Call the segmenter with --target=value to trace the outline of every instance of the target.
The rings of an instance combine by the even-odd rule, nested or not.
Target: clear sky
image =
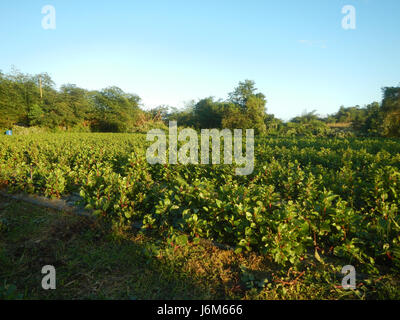
[[[400,0],[273,0],[181,0],[139,0],[115,0],[111,1],[97,0],[1,0],[0,5],[0,71],[9,72],[12,65],[24,73],[48,72],[57,85],[72,83],[88,89],[100,89],[114,84],[125,91],[138,94],[147,108],[163,104],[180,107],[187,101],[212,96],[225,99],[238,83],[246,79],[254,80],[258,89],[266,95],[268,112],[286,120],[303,112],[315,110],[322,115],[335,112],[341,106],[364,105],[381,99],[381,86],[397,86],[400,82]],[[53,5],[56,10],[56,30],[42,29],[43,5]],[[343,5],[353,5],[356,10],[356,30],[342,29]]]

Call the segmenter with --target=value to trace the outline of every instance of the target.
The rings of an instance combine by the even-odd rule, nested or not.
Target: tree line
[[[285,122],[266,112],[267,97],[257,89],[254,81],[248,80],[239,83],[225,100],[209,97],[188,103],[183,110],[164,105],[150,110],[144,110],[141,106],[141,100],[138,95],[127,93],[117,87],[110,87],[100,90],[87,90],[72,84],[62,85],[58,90],[50,76],[46,73],[31,75],[12,70],[9,74],[0,72],[0,128],[11,129],[15,126],[38,127],[54,130],[104,132],[126,132],[145,131],[152,127],[162,127],[171,120],[176,120],[180,126],[202,129],[209,128],[253,128],[257,134],[263,134],[293,136],[299,135],[320,136],[352,135],[400,137],[400,87],[384,87],[382,103],[374,102],[366,106],[342,107],[334,114],[324,117],[318,116],[314,111],[303,114]]]

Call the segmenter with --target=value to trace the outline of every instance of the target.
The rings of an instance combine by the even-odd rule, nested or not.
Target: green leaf
[[[323,260],[318,253],[318,251],[319,250],[315,249],[315,255],[314,255],[317,261],[318,261],[322,264],[325,264]]]
[[[238,247],[233,251],[237,254],[241,253],[243,249],[240,247]]]
[[[185,235],[181,235],[177,237],[176,237],[175,241],[177,245],[181,246],[185,246],[188,242],[188,237]]]

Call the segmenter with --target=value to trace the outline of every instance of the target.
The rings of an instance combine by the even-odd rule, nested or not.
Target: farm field
[[[173,280],[173,290],[166,285],[156,294],[134,286],[102,291],[86,290],[82,296],[92,298],[192,298],[231,299],[235,298],[270,299],[400,299],[400,142],[394,139],[372,138],[297,138],[258,137],[255,142],[255,168],[250,176],[235,176],[235,165],[151,165],[146,161],[147,136],[139,134],[113,134],[71,133],[0,137],[0,189],[10,193],[38,194],[51,198],[60,198],[79,193],[82,205],[92,210],[97,219],[94,226],[83,217],[74,217],[0,197],[7,206],[0,206],[0,281],[5,293],[12,283],[24,298],[55,298],[51,293],[42,293],[25,284],[22,279],[34,279],[28,266],[44,259],[50,265],[52,257],[67,274],[63,286],[75,280],[71,287],[58,292],[56,298],[80,297],[77,273],[88,283],[87,273],[78,270],[99,271],[91,258],[78,263],[80,250],[68,251],[67,244],[84,247],[106,261],[111,276],[129,277],[131,271],[137,278],[143,271],[143,265],[132,263],[131,254],[149,265],[147,277],[153,278],[163,267],[167,275],[162,280],[170,284],[168,276],[174,274],[181,280]],[[346,265],[353,265],[357,272],[357,290],[343,290],[341,268]],[[42,251],[34,249],[35,236],[50,247]],[[193,291],[185,278],[195,283],[199,291]],[[15,272],[9,272],[12,262],[19,261]],[[16,231],[15,227],[25,225],[27,229]],[[63,237],[63,226],[68,230],[68,237]],[[217,278],[206,276],[213,271]]]

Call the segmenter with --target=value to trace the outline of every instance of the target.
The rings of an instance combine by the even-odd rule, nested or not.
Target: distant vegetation
[[[81,205],[93,211],[102,230],[70,218],[68,223],[40,210],[0,197],[0,298],[37,297],[87,297],[188,298],[193,297],[283,299],[295,298],[332,299],[400,299],[400,140],[369,136],[400,137],[400,88],[383,88],[383,101],[363,107],[340,108],[337,113],[324,118],[310,111],[285,123],[266,112],[267,99],[249,79],[239,83],[224,101],[210,97],[188,104],[184,111],[165,106],[146,111],[141,108],[139,97],[114,87],[92,92],[69,84],[57,90],[47,74],[31,76],[15,72],[9,75],[0,74],[0,128],[13,129],[17,136],[0,135],[0,190],[9,193],[35,194],[51,198],[79,197]],[[255,166],[251,176],[235,175],[236,164],[189,165],[181,164],[149,164],[146,155],[150,143],[142,132],[155,127],[165,127],[169,120],[177,120],[179,125],[196,128],[254,128],[258,134],[254,141]],[[57,265],[61,287],[51,293],[37,290],[37,264]],[[357,288],[347,292],[341,287],[342,267],[350,264],[357,269]],[[222,251],[202,246],[212,242],[230,250]],[[50,134],[45,131],[73,132],[66,134]],[[97,281],[96,275],[105,275],[104,281]],[[97,134],[86,132],[127,132]]]
[[[198,129],[207,128],[254,128],[258,134],[264,134],[286,136],[369,136],[400,137],[400,87],[384,87],[382,103],[374,102],[366,106],[341,107],[337,113],[324,117],[319,116],[314,112],[306,112],[292,119],[288,122],[284,122],[273,115],[267,113],[267,100],[264,94],[257,91],[254,81],[246,80],[242,82],[229,94],[227,100],[216,100],[213,96],[189,103],[183,110],[168,106],[160,106],[151,110],[142,110],[140,97],[134,94],[126,93],[118,87],[110,87],[97,91],[90,91],[71,84],[62,85],[57,91],[54,83],[48,74],[30,75],[14,70],[9,74],[0,73],[0,129],[13,129],[17,132],[58,131],[101,132],[144,132],[154,127],[162,127],[170,120],[177,120],[179,125]],[[35,130],[23,129],[31,127]]]

